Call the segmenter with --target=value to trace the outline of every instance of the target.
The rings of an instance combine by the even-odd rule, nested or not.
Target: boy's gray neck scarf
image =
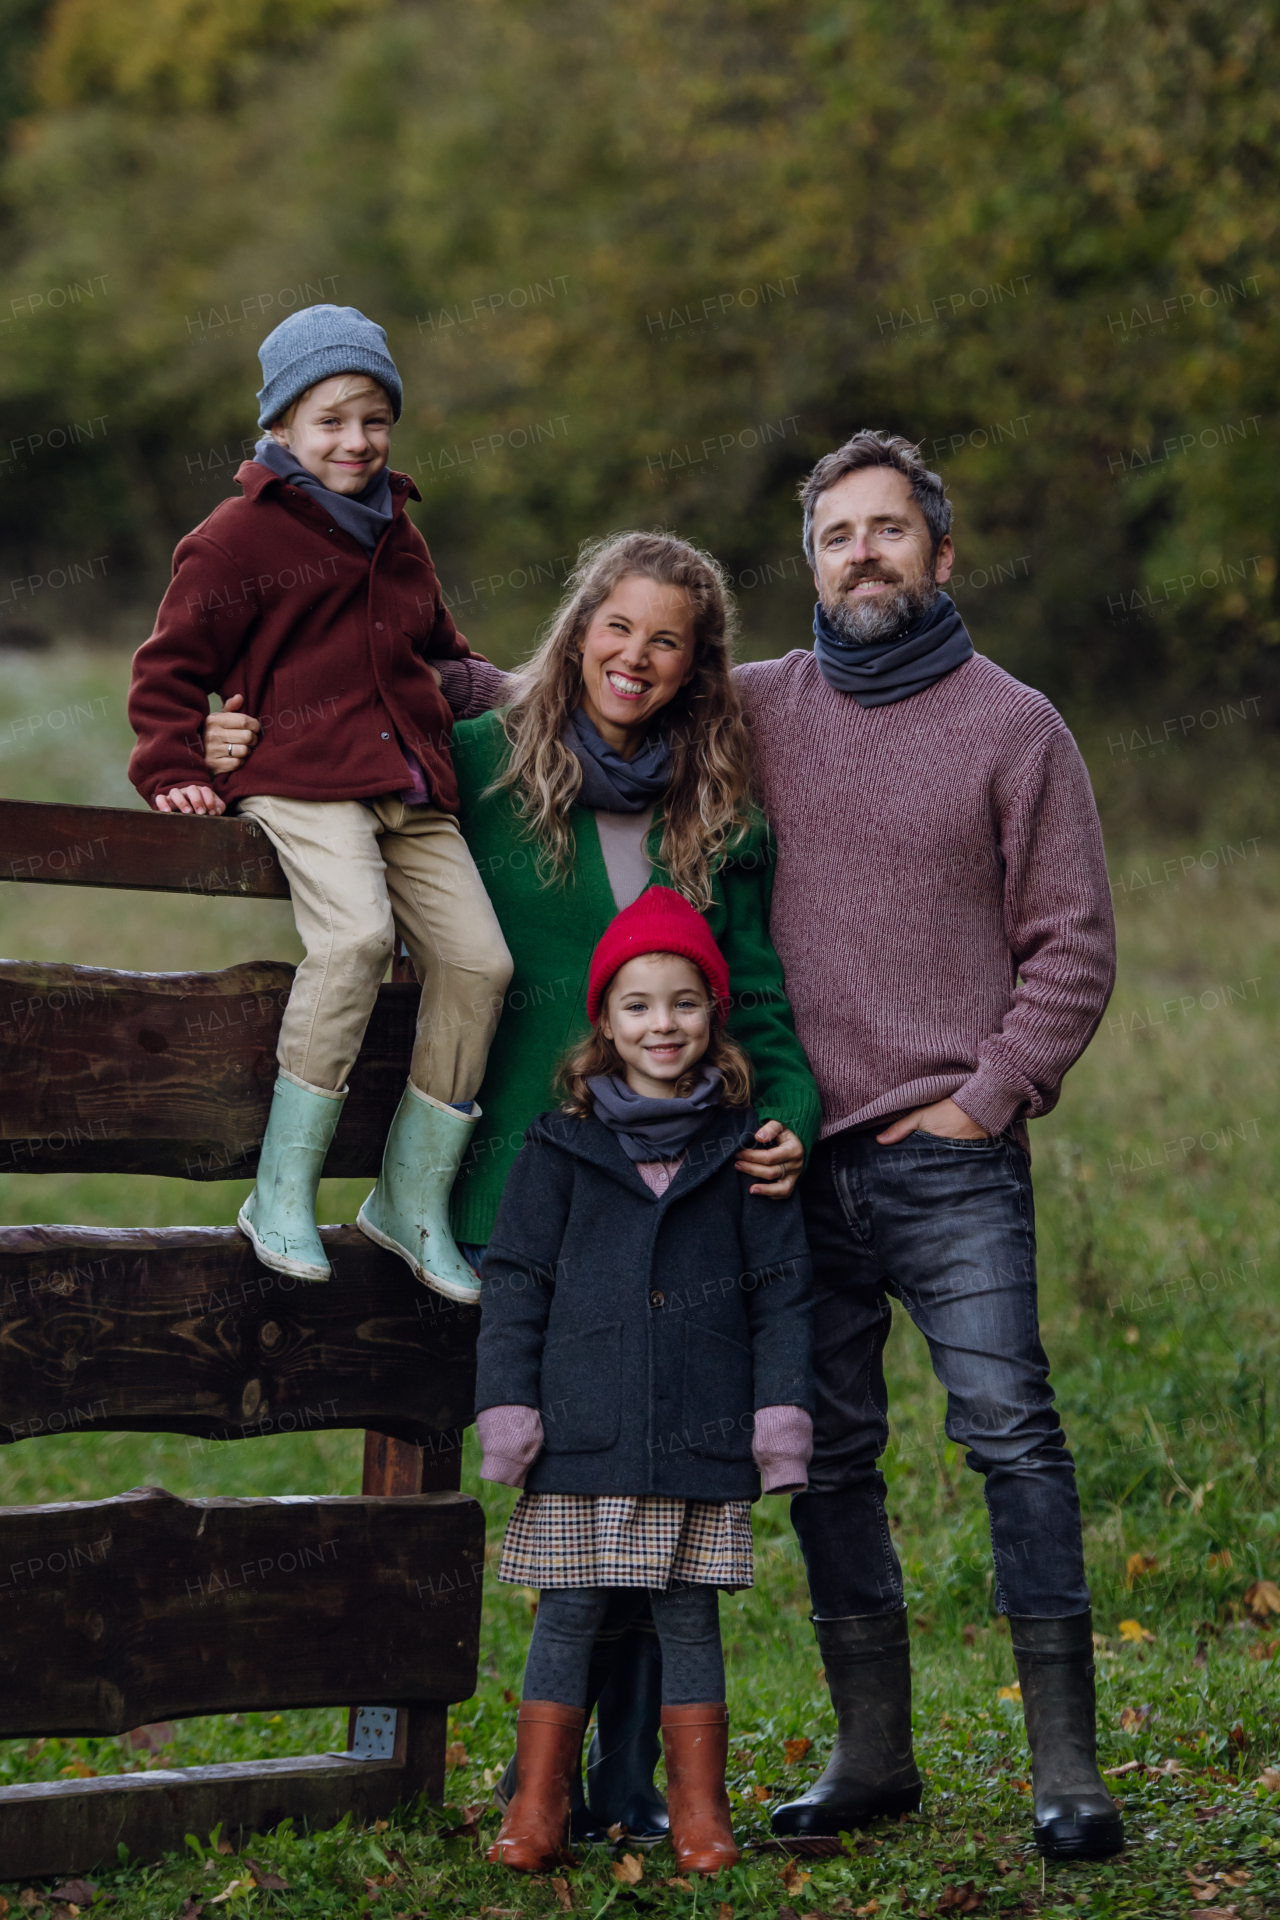
[[[357,495],[344,495],[328,488],[301,465],[291,451],[266,433],[254,446],[255,461],[316,499],[333,521],[354,537],[371,555],[393,518],[389,473],[386,467]]]
[[[590,1075],[587,1082],[593,1101],[595,1117],[616,1135],[624,1152],[634,1163],[678,1158],[704,1124],[709,1111],[719,1105],[724,1082],[721,1072],[703,1063],[691,1095],[666,1099],[637,1095],[619,1074]]]
[[[961,616],[949,596],[940,592],[926,613],[899,635],[865,645],[852,644],[834,630],[821,603],[816,604],[813,624],[815,657],[826,682],[838,691],[850,694],[864,709],[892,704],[925,689],[971,657],[975,651]]]
[[[587,808],[618,812],[640,812],[653,805],[665,791],[670,778],[671,756],[669,746],[659,733],[652,734],[629,761],[603,739],[581,706],[569,716],[562,734],[563,744],[576,756],[582,769],[582,781],[575,803]]]

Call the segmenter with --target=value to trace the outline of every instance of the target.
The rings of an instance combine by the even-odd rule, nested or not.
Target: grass
[[[1259,1779],[1280,1757],[1280,1626],[1258,1581],[1280,1581],[1280,1381],[1276,1277],[1280,885],[1272,764],[1245,734],[1155,759],[1115,754],[1105,721],[1085,743],[1107,825],[1122,965],[1110,1013],[1053,1114],[1033,1128],[1045,1339],[1080,1480],[1097,1629],[1102,1760],[1124,1805],[1131,1847],[1107,1866],[1043,1868],[1030,1849],[1025,1743],[1008,1640],[992,1612],[989,1543],[979,1481],[942,1433],[942,1404],[921,1340],[901,1315],[888,1351],[894,1439],[885,1464],[915,1633],[917,1745],[929,1786],[921,1816],[862,1835],[851,1857],[793,1864],[756,1852],[712,1886],[678,1886],[667,1849],[644,1854],[638,1883],[616,1879],[612,1852],[587,1853],[566,1875],[525,1881],[488,1866],[460,1827],[508,1756],[531,1612],[522,1591],[487,1583],[479,1692],[454,1710],[448,1809],[413,1809],[384,1831],[265,1835],[246,1850],[290,1882],[287,1891],[236,1891],[221,1905],[303,1916],[366,1912],[435,1916],[644,1909],[657,1915],[1041,1913],[1107,1916],[1280,1913],[1280,1801]],[[756,1508],[757,1588],[720,1604],[729,1665],[735,1825],[744,1842],[766,1836],[768,1807],[812,1778],[834,1730],[810,1629],[802,1565],[780,1501]],[[349,1492],[359,1489],[359,1435],[299,1435],[226,1447],[168,1436],[82,1435],[5,1450],[0,1497],[11,1503],[102,1497],[148,1482],[184,1495]],[[12,887],[0,895],[5,953],[102,965],[182,968],[297,955],[287,907]],[[122,656],[65,648],[8,663],[0,715],[0,791],[127,805]],[[9,1176],[1,1205],[5,1221],[72,1220],[108,1224],[230,1222],[245,1187],[153,1179]],[[201,1835],[182,1854],[94,1874],[124,1920],[167,1920],[248,1873]],[[166,1764],[280,1755],[341,1744],[342,1714],[261,1714],[181,1723]],[[0,1743],[0,1781],[37,1779],[140,1762],[113,1741]],[[463,1484],[485,1502],[495,1552],[512,1496],[480,1485],[469,1445]],[[97,704],[93,720],[14,732],[12,721]],[[362,1186],[329,1182],[323,1216],[352,1219]]]

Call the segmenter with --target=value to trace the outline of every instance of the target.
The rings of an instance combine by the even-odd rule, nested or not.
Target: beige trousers
[[[392,796],[360,801],[317,802],[259,795],[240,801],[239,812],[257,821],[275,845],[292,890],[296,925],[305,950],[283,1017],[277,1052],[282,1069],[320,1091],[345,1088],[399,932],[422,986],[410,1075],[417,1089],[447,1103],[475,1097],[513,966],[496,915],[454,818],[431,807],[408,807]]]

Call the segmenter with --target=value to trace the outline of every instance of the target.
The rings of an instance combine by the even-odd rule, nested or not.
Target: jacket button
[[[664,1303],[664,1294],[660,1291],[656,1290],[652,1290],[649,1295],[649,1303],[651,1307],[658,1308],[662,1307]]]
[[[384,623],[380,620],[375,622],[375,630],[380,632],[384,630]]]
[[[381,735],[382,740],[388,740],[390,737],[390,733],[383,731]]]

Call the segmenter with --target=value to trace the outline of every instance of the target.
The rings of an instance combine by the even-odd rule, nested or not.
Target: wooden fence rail
[[[236,1229],[0,1228],[0,1446],[72,1431],[164,1431],[216,1443],[311,1429],[365,1428],[361,1496],[187,1501],[153,1487],[99,1501],[0,1509],[0,1735],[113,1733],[148,1720],[241,1710],[348,1704],[347,1752],[0,1788],[0,1875],[85,1871],[128,1851],[149,1858],[221,1823],[231,1839],[291,1817],[302,1826],[371,1820],[443,1785],[447,1705],[475,1691],[483,1569],[483,1512],[459,1489],[462,1430],[473,1414],[477,1314],[416,1285],[405,1266],[349,1226],[322,1229],[334,1277],[310,1287],[261,1267]],[[203,974],[141,974],[28,960],[0,961],[0,1172],[144,1172],[215,1181],[251,1176],[270,1107],[278,1029],[294,969],[263,961]],[[268,899],[289,897],[270,841],[250,821],[167,818],[140,811],[0,801],[0,880]],[[379,994],[325,1174],[373,1178],[408,1068],[419,992],[402,963]]]

